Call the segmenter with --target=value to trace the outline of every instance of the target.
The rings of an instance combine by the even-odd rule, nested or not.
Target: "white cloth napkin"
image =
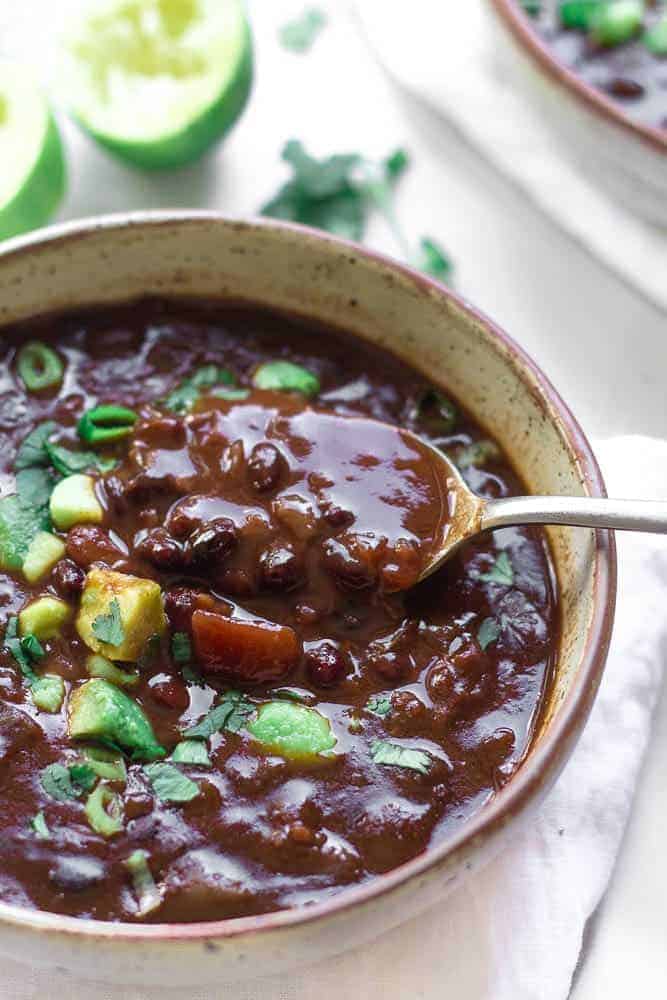
[[[499,76],[491,48],[484,6],[489,0],[466,0],[462,4],[446,0],[413,0],[407,5],[379,0],[353,0],[365,33],[382,65],[398,83],[439,110],[479,152],[525,192],[526,196],[548,217],[627,282],[664,309],[667,305],[667,231],[651,227],[598,190],[563,154],[547,128],[520,93]]]
[[[667,622],[664,611],[667,588],[667,537],[618,534],[620,573],[616,627],[609,661],[593,712],[573,757],[539,813],[510,848],[435,909],[364,948],[283,977],[234,985],[219,984],[207,991],[192,991],[190,1000],[203,1000],[224,995],[235,1000],[313,1000],[403,1000],[407,998],[473,1000],[566,1000],[580,953],[585,925],[605,892],[626,824],[642,759],[649,739],[652,712],[658,692],[667,645]],[[635,436],[599,442],[597,449],[611,494],[667,498],[667,442]],[[3,958],[1,996],[17,1000],[41,1000],[59,993],[83,1000],[155,1000],[183,993],[83,984],[63,975],[28,969]]]

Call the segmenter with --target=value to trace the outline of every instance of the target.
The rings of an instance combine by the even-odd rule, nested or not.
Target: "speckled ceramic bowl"
[[[494,49],[504,72],[526,96],[542,120],[549,125],[560,140],[563,151],[577,162],[595,185],[653,224],[667,227],[667,131],[637,122],[614,101],[584,81],[574,72],[556,59],[547,43],[542,39],[520,7],[518,0],[485,0],[494,30]]]
[[[497,327],[439,284],[359,247],[297,227],[264,221],[238,222],[207,213],[160,213],[108,217],[54,228],[0,245],[0,326],[53,310],[118,302],[147,294],[246,300],[295,312],[354,332],[393,351],[466,402],[477,420],[498,438],[533,491],[601,495],[605,490],[591,449],[570,412],[535,364]],[[539,732],[526,760],[496,798],[450,838],[392,872],[312,906],[250,918],[184,925],[145,925],[85,921],[0,904],[0,951],[31,964],[65,968],[82,977],[121,984],[166,985],[185,988],[276,973],[359,945],[432,906],[499,849],[546,793],[567,759],[586,720],[602,674],[610,636],[615,596],[615,549],[610,534],[555,528],[550,535],[561,590],[563,633],[556,681],[545,705]]]

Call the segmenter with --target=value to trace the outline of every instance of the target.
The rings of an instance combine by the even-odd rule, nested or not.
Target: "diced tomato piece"
[[[293,629],[266,621],[245,621],[228,618],[219,614],[197,609],[192,616],[193,635],[197,659],[203,670],[223,673],[234,680],[246,683],[256,683],[283,679],[298,663],[302,654],[301,643]]]

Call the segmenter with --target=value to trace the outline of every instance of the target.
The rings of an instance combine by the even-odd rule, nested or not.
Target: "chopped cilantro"
[[[499,622],[493,617],[488,617],[482,621],[477,633],[477,639],[482,650],[486,650],[488,646],[497,641],[501,633],[501,627]]]
[[[308,51],[326,23],[326,15],[317,8],[312,7],[304,10],[300,16],[294,20],[285,24],[280,30],[279,35],[282,45],[287,49],[294,52],[301,53]]]
[[[425,751],[404,747],[396,743],[385,740],[375,740],[371,747],[371,755],[374,763],[389,766],[396,766],[417,771],[422,774],[428,773],[432,762],[431,755]]]
[[[453,265],[449,257],[439,244],[431,238],[426,236],[421,238],[418,251],[412,262],[414,267],[445,283],[452,279]]]
[[[86,763],[77,763],[67,766],[60,763],[54,763],[43,769],[40,775],[40,781],[45,792],[51,797],[59,801],[75,800],[81,793],[90,791],[97,779],[95,771]]]
[[[92,621],[92,630],[95,635],[100,641],[117,647],[121,645],[125,638],[125,634],[121,618],[120,606],[117,598],[113,598],[109,605],[109,610],[107,614],[100,614]]]
[[[491,569],[487,572],[480,575],[480,579],[485,582],[497,583],[502,585],[511,586],[514,581],[514,572],[512,563],[507,552],[503,550],[498,555]]]
[[[33,669],[33,662],[44,655],[44,650],[38,639],[33,635],[29,635],[19,638],[18,633],[18,616],[13,616],[8,619],[4,637],[4,645],[19,666],[27,685],[33,685],[38,679]]]
[[[365,160],[358,154],[335,155],[319,160],[310,156],[298,140],[290,140],[283,149],[282,158],[292,169],[292,177],[261,210],[263,215],[299,222],[326,230],[342,237],[358,240],[363,236],[367,216],[372,208],[378,209],[393,221],[391,202],[394,184],[407,162],[407,155],[399,150],[380,164]]]
[[[211,767],[211,761],[205,743],[197,739],[180,741],[174,749],[172,755],[172,761],[177,763],[198,765],[204,767]]]
[[[62,802],[78,798],[79,791],[75,787],[73,783],[70,771],[65,765],[58,763],[54,763],[43,769],[40,776],[42,787],[47,794],[54,799]]]
[[[38,426],[23,439],[16,455],[14,466],[17,471],[33,467],[48,467],[51,461],[46,445],[49,439],[57,429],[56,423],[52,421],[46,421]]]
[[[234,375],[230,371],[211,364],[198,369],[194,374],[181,382],[163,401],[165,408],[175,413],[183,414],[191,410],[201,395],[201,390],[209,389],[219,385],[234,386]]]
[[[68,769],[72,784],[75,789],[86,792],[91,790],[97,779],[97,774],[93,767],[86,763],[79,763],[68,766]]]
[[[254,706],[241,692],[230,690],[223,695],[222,700],[201,719],[199,723],[185,731],[183,735],[188,739],[207,739],[215,733],[222,730],[237,732],[244,726],[248,718],[254,712]]]
[[[117,464],[115,459],[101,456],[92,451],[75,451],[47,441],[45,447],[54,468],[65,477],[88,470],[98,470],[104,473],[111,471]]]
[[[382,718],[386,717],[390,712],[392,707],[391,698],[384,694],[370,696],[366,704],[366,710]]]
[[[143,769],[151,784],[155,794],[161,801],[181,803],[190,801],[199,794],[199,786],[172,764],[162,762],[146,765]]]
[[[171,651],[173,660],[177,663],[182,664],[190,663],[192,659],[192,646],[189,636],[184,632],[176,632],[172,634],[171,643]]]
[[[540,14],[542,5],[542,0],[520,0],[521,5],[527,14],[532,17],[536,17]]]

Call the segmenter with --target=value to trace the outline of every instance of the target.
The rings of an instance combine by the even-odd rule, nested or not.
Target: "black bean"
[[[70,599],[79,595],[83,590],[85,582],[85,572],[72,560],[64,558],[60,560],[54,567],[52,572],[51,579],[52,584],[61,596],[66,599]]]
[[[209,567],[226,559],[237,545],[238,535],[234,522],[230,518],[221,517],[207,523],[196,529],[190,536],[186,544],[186,551],[189,564],[194,568],[204,568]]]
[[[135,553],[145,559],[158,569],[165,571],[180,569],[185,565],[185,555],[179,543],[162,526],[149,531],[135,547]]]
[[[323,687],[334,686],[342,680],[348,670],[345,658],[342,652],[334,643],[325,640],[307,650],[305,654],[305,664],[308,675],[311,681],[318,686]]]
[[[285,464],[285,460],[278,449],[267,441],[256,445],[252,450],[248,463],[248,479],[252,486],[259,492],[263,493],[275,490],[278,486],[282,477]]]
[[[303,576],[303,570],[302,561],[291,546],[287,544],[276,543],[263,553],[260,560],[260,566],[262,582],[267,589],[279,591],[285,591],[292,590],[302,582]]]

